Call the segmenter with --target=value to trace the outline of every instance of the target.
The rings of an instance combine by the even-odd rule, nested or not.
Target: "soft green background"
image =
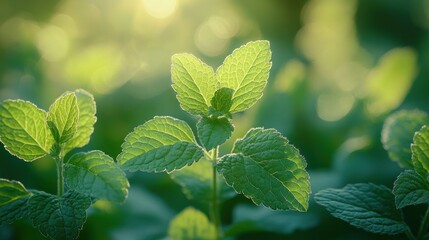
[[[263,99],[248,111],[234,116],[235,132],[232,138],[241,137],[251,126],[275,127],[298,148],[307,160],[314,193],[328,187],[343,187],[346,183],[373,182],[391,187],[400,169],[394,162],[390,161],[380,142],[381,126],[387,115],[397,109],[420,109],[429,113],[429,0],[396,1],[382,0],[306,0],[220,0],[216,1],[202,0],[44,0],[1,0],[0,5],[0,100],[19,98],[32,101],[45,110],[63,91],[83,88],[94,94],[97,104],[97,121],[92,140],[85,150],[100,149],[116,159],[126,134],[155,115],[168,115],[185,120],[194,128],[196,120],[180,109],[171,86],[170,70],[171,56],[176,53],[190,52],[216,68],[233,49],[251,40],[266,39],[271,43],[273,65]],[[161,239],[165,237],[168,223],[175,214],[191,204],[205,210],[204,205],[186,200],[179,187],[165,174],[132,173],[128,175],[132,186],[128,200],[122,206],[100,203],[88,211],[88,219],[81,234],[81,239]],[[241,239],[396,239],[392,237],[368,234],[334,218],[311,200],[309,210],[319,222],[312,228],[285,235],[262,232],[243,235]],[[15,158],[1,148],[0,177],[22,181],[26,187],[55,192],[55,163],[45,158],[29,164]],[[12,225],[0,226],[0,239],[40,239],[40,234],[26,221],[19,221]],[[397,47],[411,47],[417,55],[417,70],[413,71],[413,52],[398,56],[399,60],[384,72],[373,71],[384,54]],[[225,224],[233,222],[232,212],[240,203],[250,203],[241,196],[225,202],[222,217]],[[407,209],[407,216],[418,219],[421,209],[417,208]],[[231,140],[221,151],[226,152],[232,145]],[[275,226],[268,219],[263,219],[267,226]],[[398,78],[407,74],[408,68],[411,77]]]

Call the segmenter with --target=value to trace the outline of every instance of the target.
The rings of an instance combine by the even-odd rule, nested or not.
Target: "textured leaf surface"
[[[218,165],[218,170],[225,178],[228,184],[232,186],[237,192],[242,193],[247,197],[252,199],[257,205],[261,204],[274,209],[305,211],[307,210],[310,190],[309,176],[305,169],[306,165],[305,159],[299,154],[298,150],[288,143],[287,139],[282,137],[280,133],[273,129],[252,129],[241,139],[236,142],[232,154],[226,155],[222,158]]]
[[[84,90],[75,90],[74,93],[77,99],[77,103],[79,111],[79,118],[77,122],[76,134],[68,141],[64,144],[64,148],[63,152],[64,154],[75,148],[82,147],[86,145],[90,141],[90,137],[94,130],[94,125],[97,119],[95,115],[96,113],[96,104],[92,95]]]
[[[412,161],[414,165],[416,170],[420,172],[425,173],[429,172],[429,129],[427,126],[423,126],[420,131],[416,132],[412,146],[411,144],[412,154]]]
[[[68,192],[61,197],[55,195],[51,195],[43,192],[37,192],[35,191],[33,196],[30,198],[28,203],[29,207],[29,216],[34,226],[38,228],[41,233],[51,239],[77,239],[80,231],[81,230],[86,219],[86,211],[91,204],[90,198],[79,194],[75,192]]]
[[[188,199],[195,200],[206,203],[212,200],[212,183],[213,173],[212,169],[213,167],[211,161],[203,159],[198,162],[190,166],[174,172],[170,174],[170,177],[182,187],[182,190]],[[235,195],[235,191],[231,187],[226,185],[224,179],[218,175],[218,182],[219,196],[221,200],[225,200],[230,198]]]
[[[425,113],[421,111],[417,110],[403,110],[395,113],[389,116],[386,120],[383,127],[382,134],[382,142],[385,149],[388,153],[390,158],[394,161],[398,163],[401,167],[408,168],[413,168],[413,164],[411,160],[411,151],[410,146],[413,141],[413,137],[416,131],[420,130],[422,126],[429,123],[429,116]]]
[[[261,97],[266,84],[271,66],[271,55],[270,46],[268,41],[253,41],[237,49],[230,55],[226,58],[222,66],[219,67],[217,71],[217,79],[220,83],[220,87],[226,87],[234,90],[234,93],[232,97],[232,105],[230,111],[231,113],[243,111],[255,104]]]
[[[50,106],[47,119],[51,131],[56,141],[61,144],[66,142],[71,139],[76,132],[77,124],[79,117],[79,112],[76,95],[73,93],[67,93],[60,97]]]
[[[429,184],[425,177],[423,177],[416,172],[412,170],[406,170],[400,174],[394,184],[393,193],[395,196],[395,202],[398,209],[411,205],[415,205],[425,203],[429,203]]]
[[[129,184],[124,172],[119,167],[110,156],[107,155],[100,151],[93,151],[86,153],[78,153],[72,156],[66,164],[65,167],[65,180],[69,188],[79,193],[100,199],[104,199],[117,202],[123,202],[127,196],[128,192]]]
[[[188,207],[180,213],[171,221],[168,232],[169,238],[173,240],[191,240],[189,239],[198,240],[202,240],[215,239],[215,228],[213,224],[211,224],[205,214],[191,207]]]
[[[166,170],[171,171],[192,163],[199,160],[203,155],[203,151],[196,143],[195,138],[189,125],[183,121],[170,117],[156,117],[139,126],[125,138],[125,142],[122,146],[122,151],[118,158],[118,162],[122,164],[123,168],[130,171],[136,171],[136,170],[157,172]]]
[[[206,149],[208,151],[222,144],[231,137],[232,132],[234,128],[227,118],[212,118],[202,117],[197,124],[197,128],[198,136],[203,145]]]
[[[415,51],[410,48],[398,48],[391,50],[383,56],[376,68],[371,71],[367,80],[367,108],[371,114],[378,115],[388,112],[396,108],[403,101],[411,86],[415,77],[417,70],[417,56]]]
[[[215,92],[213,97],[211,100],[211,106],[209,109],[209,114],[215,116],[226,116],[231,117],[228,115],[230,115],[229,111],[232,105],[232,98],[234,91],[233,89],[227,88],[224,87],[219,89]]]
[[[26,161],[32,161],[49,154],[54,141],[50,131],[46,122],[46,112],[38,108],[33,104],[29,102],[20,100],[7,100],[0,105],[0,137],[7,150],[12,154]]]
[[[176,54],[172,56],[172,66],[171,70],[173,87],[177,94],[177,98],[182,108],[189,113],[196,115],[206,115],[212,98],[217,88],[217,81],[213,69],[191,54]]]
[[[358,183],[360,184],[350,184],[341,189],[326,189],[319,192],[315,195],[316,202],[325,207],[332,215],[345,221],[356,227],[370,232],[390,235],[402,233],[407,230],[407,226],[404,222],[398,209],[396,209],[393,195],[387,187],[379,185]]]
[[[20,182],[7,180],[5,179],[0,179],[0,225],[5,224],[3,223],[9,224],[27,215],[27,201],[31,194]]]

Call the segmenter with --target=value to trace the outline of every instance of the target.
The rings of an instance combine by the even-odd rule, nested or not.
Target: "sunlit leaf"
[[[221,87],[226,87],[234,90],[232,97],[232,104],[230,110],[231,113],[243,111],[247,109],[257,102],[262,96],[263,90],[267,82],[271,65],[271,55],[270,46],[268,41],[253,41],[233,51],[233,53],[227,57],[222,65],[217,70],[216,75]]]
[[[29,102],[20,100],[5,100],[0,106],[0,138],[8,151],[12,154],[26,161],[33,161],[46,155],[49,154],[54,141],[46,121],[46,112],[38,108],[33,104]]]
[[[287,139],[274,129],[258,129],[251,129],[243,138],[236,141],[232,154],[229,154],[222,157],[218,165],[218,170],[225,178],[228,184],[232,186],[237,192],[242,193],[247,197],[251,199],[257,204],[262,204],[273,209],[307,211],[310,189],[309,176],[305,169],[306,165],[305,159],[301,156],[296,148],[289,144]]]
[[[62,196],[52,195],[44,192],[34,191],[32,197],[28,200],[29,212],[29,216],[34,226],[38,228],[43,235],[51,239],[62,239],[66,240],[71,239],[77,239],[86,219],[86,211],[91,204],[90,198],[79,194],[75,192],[68,192]]]
[[[169,171],[181,168],[194,162],[199,160],[203,155],[203,150],[197,144],[194,136],[188,124],[183,121],[170,117],[156,117],[139,126],[125,138],[125,141],[122,146],[122,152],[118,157],[118,161],[126,171],[135,171],[139,170],[152,172]]]
[[[125,174],[113,160],[112,158],[100,151],[92,151],[87,153],[78,153],[72,156],[66,164],[65,167],[65,180],[69,188],[79,193],[100,199],[104,199],[117,202],[123,202],[127,196],[128,192],[129,184]]]
[[[27,202],[31,194],[20,182],[7,180],[8,179],[0,179],[0,225],[4,223],[10,224],[16,220],[26,216],[27,214]]]
[[[368,110],[371,114],[378,115],[388,112],[396,108],[402,102],[409,90],[412,84],[417,71],[417,56],[415,51],[409,48],[396,48],[386,53],[379,62],[377,66],[371,71],[367,79],[367,106]]]
[[[171,72],[173,84],[172,86],[176,93],[181,106],[186,111],[195,115],[206,115],[212,98],[217,88],[217,82],[212,68],[204,63],[193,55],[184,53],[185,54],[176,54],[172,56],[172,65]]]
[[[169,227],[168,234],[169,238],[173,240],[191,240],[189,239],[198,240],[202,240],[215,239],[215,229],[214,225],[209,222],[205,214],[191,207],[188,207],[176,216],[171,222]]]
[[[426,178],[422,176],[416,172],[412,170],[406,170],[400,174],[394,184],[393,193],[395,197],[396,208],[402,208],[411,205],[415,205],[425,203],[429,203],[429,183]]]
[[[416,170],[424,175],[426,175],[429,170],[429,128],[426,126],[424,126],[415,134],[413,144],[411,145],[412,155],[412,161],[414,165]]]
[[[86,145],[90,141],[90,137],[94,130],[94,125],[97,119],[95,115],[96,113],[96,104],[92,95],[84,90],[75,90],[74,93],[77,99],[77,103],[79,111],[79,118],[77,122],[76,134],[68,141],[64,144],[63,151],[64,154],[75,148],[82,147]]]
[[[420,129],[424,125],[429,123],[429,116],[425,113],[421,111],[417,110],[404,110],[393,113],[385,120],[382,132],[382,136],[381,140],[385,149],[388,153],[390,158],[394,161],[398,163],[401,167],[408,168],[413,168],[413,164],[411,160],[411,151],[410,147],[413,140],[414,133]]]
[[[212,118],[202,117],[197,124],[197,130],[199,138],[206,150],[210,150],[222,144],[231,137],[232,132],[234,128],[227,118]]]
[[[58,98],[51,106],[50,106],[47,119],[49,127],[56,141],[61,144],[66,142],[71,139],[76,132],[77,124],[79,117],[79,112],[76,95],[73,93],[68,93]]]
[[[326,189],[319,192],[314,196],[317,203],[323,206],[335,217],[343,220],[358,228],[360,228],[370,232],[390,235],[402,233],[406,231],[408,227],[402,218],[400,211],[396,209],[395,204],[394,197],[390,189],[382,185],[366,184],[361,183],[357,184],[350,184],[341,189]]]

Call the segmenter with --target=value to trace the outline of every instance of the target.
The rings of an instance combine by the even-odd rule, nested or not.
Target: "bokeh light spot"
[[[344,94],[340,95],[338,94],[334,94],[324,93],[319,96],[317,100],[317,113],[320,118],[325,121],[331,121],[329,122],[337,121],[345,117],[351,110],[356,99],[351,95]]]
[[[40,30],[37,36],[36,44],[44,60],[51,62],[56,62],[61,60],[67,55],[69,48],[70,43],[67,34],[60,28],[56,26],[47,26]]]
[[[173,14],[176,8],[176,0],[143,0],[143,4],[145,9],[149,15],[153,17],[158,18],[160,19],[165,18]]]

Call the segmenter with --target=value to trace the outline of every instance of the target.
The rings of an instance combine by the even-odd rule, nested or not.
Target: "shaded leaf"
[[[395,202],[397,209],[402,208],[411,205],[415,205],[425,203],[429,203],[429,184],[426,178],[421,176],[416,172],[412,170],[406,170],[400,174],[394,184],[393,193],[395,196]]]
[[[76,96],[74,93],[66,93],[60,97],[50,106],[47,119],[49,127],[56,142],[61,144],[66,142],[71,139],[76,132],[77,124],[79,117],[79,111]]]
[[[227,57],[222,65],[217,70],[216,75],[221,87],[229,88],[234,90],[232,98],[232,104],[230,110],[231,113],[243,111],[247,109],[257,102],[262,96],[263,89],[264,89],[269,75],[269,71],[271,67],[271,55],[270,46],[268,41],[253,41],[233,51],[233,53]]]
[[[420,129],[423,125],[429,123],[429,116],[425,113],[421,111],[417,110],[403,110],[394,113],[389,116],[385,121],[383,127],[381,140],[386,151],[387,151],[390,158],[404,168],[413,168],[413,164],[411,160],[411,151],[410,147],[413,140],[414,133]]]
[[[26,161],[33,161],[50,153],[51,148],[54,142],[53,138],[46,122],[46,112],[38,108],[30,102],[19,100],[5,100],[0,106],[0,138],[6,149],[13,155]]]
[[[211,107],[209,107],[209,115],[212,115],[216,117],[222,116],[226,116],[230,118],[231,118],[229,111],[232,105],[232,98],[234,91],[233,89],[227,88],[224,87],[219,89],[215,92],[213,97],[210,102],[211,102]]]
[[[176,216],[171,222],[169,227],[168,234],[169,238],[173,240],[191,240],[189,239],[198,240],[202,240],[215,239],[215,228],[213,224],[211,224],[205,214],[191,207],[188,207]]]
[[[34,191],[34,195],[30,198],[28,203],[29,209],[29,216],[32,222],[33,226],[37,227],[43,235],[51,239],[77,239],[86,219],[86,211],[91,204],[90,198],[71,191],[61,196],[52,195],[44,192]]]
[[[110,156],[107,155],[100,151],[92,151],[85,153],[78,153],[72,156],[66,164],[65,167],[65,180],[67,185],[70,189],[85,195],[100,199],[104,199],[117,202],[122,202],[126,199],[128,192],[129,184],[124,172],[119,167]]]
[[[27,202],[31,194],[20,182],[7,180],[7,179],[0,179],[0,225],[5,224],[9,224],[13,222],[18,219],[25,217],[27,214]]]
[[[217,83],[213,69],[194,56],[193,55],[184,53],[185,54],[176,54],[172,56],[172,65],[171,69],[173,88],[177,94],[177,98],[183,110],[184,110],[191,114],[198,115],[206,115],[212,98],[217,88]]]
[[[319,192],[314,196],[317,203],[323,206],[335,217],[343,220],[358,228],[360,228],[370,232],[390,235],[402,233],[406,231],[408,227],[404,222],[400,213],[395,206],[394,197],[389,188],[381,185],[367,184],[360,183],[358,184],[350,184],[341,189],[326,189]]]
[[[287,139],[274,129],[258,129],[251,129],[243,138],[236,141],[232,154],[224,155],[218,164],[218,170],[225,178],[228,184],[232,186],[237,192],[242,193],[258,205],[262,204],[273,209],[307,211],[310,189],[309,176],[305,169],[306,165],[305,159],[301,156],[296,148],[289,144]]]
[[[204,147],[208,151],[222,144],[231,137],[232,131],[233,133],[234,128],[227,118],[212,118],[202,117],[197,124],[197,128],[198,136]]]

